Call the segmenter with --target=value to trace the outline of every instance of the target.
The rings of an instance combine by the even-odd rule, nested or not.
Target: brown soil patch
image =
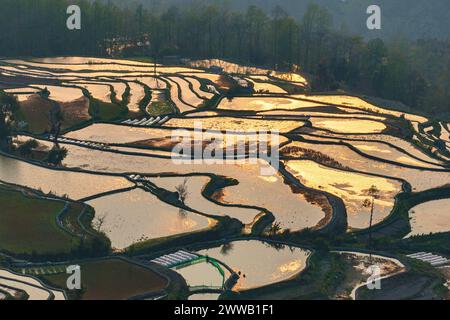
[[[49,113],[52,107],[50,103],[42,99],[38,95],[34,95],[29,97],[27,100],[20,103],[20,112],[23,117],[23,120],[27,122],[29,127],[29,131],[36,133],[42,133],[47,132],[50,128],[50,120]]]
[[[73,126],[80,123],[87,121],[91,119],[89,112],[89,99],[85,97],[82,97],[78,99],[70,102],[61,103],[64,118],[62,127],[65,129]]]
[[[28,124],[29,131],[37,134],[48,132],[51,126],[50,121],[50,111],[52,108],[52,104],[36,95],[32,95],[27,100],[20,103],[20,112],[23,118]],[[78,99],[70,102],[60,102],[64,119],[62,124],[62,128],[65,129],[80,123],[87,121],[91,118],[89,114],[89,99],[85,97],[82,97]]]

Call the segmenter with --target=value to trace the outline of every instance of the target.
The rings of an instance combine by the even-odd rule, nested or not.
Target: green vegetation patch
[[[158,116],[164,115],[168,115],[174,113],[174,110],[170,102],[171,101],[158,101],[156,102],[152,102],[148,108],[147,109],[148,114],[153,117]]]
[[[144,267],[131,263],[121,259],[108,259],[106,260],[98,260],[79,263],[81,268],[82,280],[82,289],[78,296],[72,296],[71,299],[94,300],[123,300],[134,297],[154,293],[163,290],[167,284],[167,280],[162,277],[153,271]],[[55,275],[47,275],[42,278],[53,286],[61,288],[66,288],[67,274],[57,274]]]
[[[91,98],[90,108],[89,112],[93,117],[94,119],[99,120],[109,121],[116,120],[122,118],[126,115],[128,111],[127,107],[123,105],[106,102]]]
[[[56,217],[64,207],[64,203],[57,201],[28,197],[19,192],[0,187],[0,205],[2,209],[0,212],[0,250],[20,255],[24,254],[28,255],[33,254],[55,254],[68,253],[78,245],[78,239],[66,233],[57,226]]]

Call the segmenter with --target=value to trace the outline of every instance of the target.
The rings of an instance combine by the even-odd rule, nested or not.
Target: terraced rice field
[[[219,294],[191,294],[182,279],[192,288],[201,286],[222,292],[225,281],[235,292],[255,294],[254,289],[283,282],[282,287],[305,282],[310,286],[308,272],[336,271],[346,279],[335,291],[335,298],[352,298],[365,277],[366,257],[353,253],[343,253],[346,267],[341,266],[333,256],[322,256],[309,270],[307,261],[317,253],[302,248],[304,243],[323,250],[337,239],[350,246],[361,239],[360,249],[372,249],[364,237],[371,223],[377,227],[373,237],[392,236],[395,241],[431,233],[449,232],[448,189],[450,182],[449,125],[441,120],[432,121],[421,115],[391,109],[351,95],[306,94],[309,83],[301,74],[244,66],[220,60],[193,61],[184,66],[170,66],[130,60],[81,57],[57,57],[27,60],[17,59],[0,60],[0,89],[18,98],[17,121],[13,123],[12,149],[0,153],[0,183],[18,188],[16,205],[4,205],[8,197],[1,197],[3,221],[10,223],[0,228],[0,253],[24,254],[30,261],[20,276],[0,268],[0,300],[7,294],[20,298],[25,291],[31,299],[67,298],[62,293],[48,286],[64,289],[67,277],[64,264],[52,263],[53,256],[80,264],[83,271],[83,291],[77,296],[68,291],[68,298],[97,299],[161,298],[182,294],[193,299],[217,299]],[[151,262],[160,252],[170,252],[181,249],[214,259],[224,270],[224,275],[209,260],[172,270]],[[384,276],[392,276],[403,267],[385,257],[378,257]],[[68,151],[60,162],[51,162],[51,149]],[[77,262],[76,257],[99,251],[97,259]],[[67,201],[71,203],[67,216],[59,215]],[[44,87],[51,93],[48,100],[38,95]],[[35,139],[39,146],[26,148],[29,139]],[[85,235],[101,242],[78,240]],[[378,191],[375,197],[369,193],[375,187]],[[61,120],[53,116],[61,111]],[[113,252],[117,257],[105,260]],[[131,260],[120,259],[125,253]],[[32,200],[35,212],[29,210]],[[52,194],[51,202],[44,194]]]
[[[288,98],[270,97],[238,97],[231,99],[222,99],[217,109],[239,111],[255,111],[262,112],[260,111],[281,110],[300,110],[303,108],[307,108],[322,107],[326,105],[317,102],[313,102],[293,99]]]
[[[184,128],[193,129],[197,127],[199,129],[237,132],[241,131],[264,132],[262,131],[271,132],[269,131],[286,133],[303,126],[303,123],[298,121],[284,121],[270,120],[248,119],[225,117],[221,117],[219,118],[197,118],[199,119],[191,118],[173,119],[164,125],[167,127],[176,128]]]
[[[119,259],[107,259],[105,260],[94,260],[80,263],[81,270],[84,270],[82,281],[82,287],[85,289],[82,295],[82,300],[125,300],[133,297],[146,295],[163,290],[167,284],[167,280],[151,270],[141,266]],[[57,275],[50,275],[43,277],[47,282],[57,287],[65,287],[66,277],[63,273]]]
[[[214,224],[214,220],[205,217],[197,214],[181,210],[166,204],[160,201],[154,196],[143,190],[137,189],[135,190],[99,198],[88,202],[96,211],[97,220],[94,222],[94,226],[101,218],[103,222],[101,230],[106,234],[111,241],[113,248],[120,250],[128,247],[137,242],[166,237],[174,235],[196,231],[208,228]]]
[[[372,186],[376,186],[380,192],[379,197],[375,203],[376,207],[374,218],[375,223],[383,221],[389,214],[393,208],[395,195],[401,192],[401,183],[392,180],[334,169],[320,165],[312,161],[304,160],[293,160],[285,162],[288,170],[292,173],[304,184],[312,188],[326,191],[343,199],[347,209],[349,227],[356,229],[364,229],[369,227],[370,217],[370,209],[363,206],[365,200],[370,198],[368,191]]]
[[[187,206],[200,212],[221,216],[227,216],[238,219],[245,224],[251,224],[260,211],[253,209],[234,207],[221,206],[209,200],[202,195],[203,190],[210,181],[210,178],[206,177],[168,177],[166,178],[155,178],[150,180],[159,187],[170,191],[175,192],[177,187],[186,183],[188,194],[184,203]]]
[[[57,224],[57,217],[62,211],[65,206],[64,202],[60,201],[41,199],[36,196],[27,196],[18,191],[6,188],[0,184],[0,200],[2,207],[0,233],[0,250],[12,253],[31,255],[33,253],[47,254],[68,253],[76,248],[78,242],[77,238],[61,230]]]
[[[130,97],[128,105],[129,110],[132,111],[139,111],[139,106],[140,102],[144,99],[145,95],[145,91],[143,86],[138,83],[132,82],[127,82],[130,87]]]
[[[100,100],[104,102],[111,102],[111,89],[109,85],[92,83],[74,82],[73,83],[88,90],[92,97],[96,99]]]
[[[306,262],[310,253],[309,251],[297,248],[290,250],[287,246],[278,250],[270,246],[269,244],[256,241],[235,241],[227,244],[221,247],[198,251],[199,254],[216,258],[231,266],[235,272],[239,272],[243,275],[234,289],[239,291],[271,284],[288,279],[300,273],[306,266]],[[207,264],[202,264],[178,270],[187,280],[189,284],[193,286],[200,285],[216,285],[221,283],[221,278],[219,273]],[[248,256],[249,251],[253,254]]]
[[[450,220],[448,217],[448,212],[450,203],[450,199],[444,199],[442,200],[437,200],[424,203],[417,206],[411,209],[409,213],[411,220],[411,224],[412,230],[408,237],[420,235],[424,235],[432,233],[437,233],[446,232],[450,231]]]
[[[346,119],[320,118],[311,118],[312,125],[317,128],[329,130],[334,132],[350,134],[363,133],[381,133],[386,127],[383,123],[367,120]]]
[[[52,99],[61,102],[68,102],[73,101],[79,99],[83,97],[83,93],[80,89],[76,88],[69,87],[55,86],[35,85],[31,86],[37,88],[41,90],[45,88],[50,91],[50,99]]]
[[[190,85],[189,87],[189,82],[183,78],[179,77],[167,77],[168,80],[177,85],[181,93],[181,98],[183,102],[190,106],[199,107],[205,101],[198,96],[197,96],[195,92],[191,90]]]
[[[295,95],[296,98],[307,99],[309,100],[327,104],[340,106],[349,107],[381,115],[385,114],[397,117],[404,115],[407,120],[421,122],[426,122],[427,120],[425,117],[412,114],[405,112],[395,111],[380,107],[370,103],[358,97],[351,96],[333,95]]]
[[[127,188],[134,185],[125,179],[120,177],[104,176],[99,175],[65,171],[59,170],[51,170],[24,162],[2,156],[0,156],[0,180],[13,184],[21,185],[40,190],[45,193],[54,193],[60,196],[66,195],[75,200],[110,191]]]
[[[296,194],[284,182],[282,176],[277,174],[266,176],[261,174],[262,170],[269,172],[271,167],[262,161],[257,164],[250,164],[243,160],[228,161],[224,164],[185,164],[175,163],[170,159],[133,155],[129,155],[105,152],[66,145],[70,153],[63,163],[70,168],[81,168],[108,173],[117,173],[138,172],[153,175],[165,173],[177,173],[182,175],[203,172],[238,179],[239,185],[224,189],[223,201],[227,203],[250,205],[265,208],[273,213],[283,227],[295,230],[316,226],[325,216],[323,210],[328,211],[327,201],[318,195],[314,196],[307,193]],[[278,203],[286,203],[281,208]]]
[[[357,153],[347,146],[341,145],[307,144],[295,143],[291,146],[302,146],[328,156],[336,161],[342,166],[366,173],[375,174],[407,181],[412,187],[413,191],[421,191],[441,187],[450,183],[450,172],[440,169],[440,171],[431,171],[424,169],[414,169],[384,162],[370,159]]]
[[[43,285],[40,281],[30,277],[18,275],[7,270],[0,269],[0,286],[4,286],[20,291],[25,292],[28,296],[28,300],[65,300],[65,297],[61,291],[52,290]]]

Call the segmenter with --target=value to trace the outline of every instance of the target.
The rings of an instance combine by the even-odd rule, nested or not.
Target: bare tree
[[[99,233],[103,232],[103,227],[106,219],[106,215],[100,215],[102,216],[98,216],[96,220],[94,225],[94,229]]]
[[[234,246],[233,243],[229,242],[230,243],[227,243],[222,246],[220,251],[222,255],[226,256],[227,255],[232,251]]]
[[[184,204],[187,198],[188,194],[188,190],[187,186],[188,178],[185,178],[183,183],[176,187],[176,191],[177,191],[179,196],[179,200]]]
[[[269,231],[268,231],[270,236],[273,236],[277,234],[282,230],[280,222],[277,222],[273,223],[269,229]]]
[[[363,207],[368,208],[370,208],[370,212],[369,231],[369,248],[371,251],[372,247],[372,229],[373,219],[375,200],[380,197],[380,190],[374,185],[372,185],[366,192],[366,193],[370,198],[365,199],[363,203]],[[370,260],[372,260],[372,255],[370,252]]]

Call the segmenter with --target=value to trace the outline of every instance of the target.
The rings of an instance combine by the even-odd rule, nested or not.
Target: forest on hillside
[[[344,29],[354,34],[362,35],[366,38],[373,38],[380,37],[384,39],[389,39],[399,37],[405,37],[409,39],[416,39],[427,37],[445,39],[450,37],[450,2],[446,0],[394,0],[273,0],[139,0],[126,1],[120,0],[103,0],[107,2],[112,2],[119,5],[123,4],[128,5],[132,3],[143,3],[146,8],[154,12],[161,12],[174,5],[183,8],[211,3],[224,6],[232,10],[245,11],[251,5],[257,6],[267,13],[271,13],[278,5],[296,19],[301,19],[309,4],[314,3],[326,8],[332,15],[336,29]],[[382,8],[383,26],[381,30],[370,31],[366,27],[366,7],[376,4]]]
[[[60,0],[3,0],[0,21],[3,32],[0,36],[0,56],[15,56],[89,55],[106,56],[112,38],[138,42],[146,37],[150,38],[149,47],[125,50],[123,56],[148,56],[156,59],[169,55],[193,58],[219,58],[252,65],[265,66],[276,69],[291,69],[295,66],[310,77],[313,91],[349,90],[393,100],[398,100],[418,110],[448,116],[450,105],[450,41],[431,38],[393,40],[369,39],[349,33],[335,27],[332,14],[326,7],[310,4],[304,10],[300,18],[294,17],[280,6],[276,6],[269,12],[255,5],[239,11],[209,0],[199,7],[185,4],[181,7],[172,6],[160,11],[152,10],[143,5],[115,6],[112,2],[77,0],[82,10],[82,28],[78,31],[71,31],[66,28],[66,8],[74,1]]]

